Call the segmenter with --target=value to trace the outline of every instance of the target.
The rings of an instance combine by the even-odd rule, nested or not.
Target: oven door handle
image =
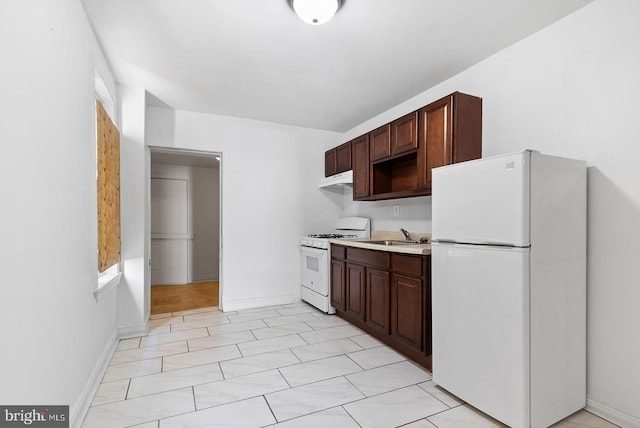
[[[321,249],[313,247],[301,246],[299,248],[300,252],[306,252],[319,255],[328,254],[328,249]]]

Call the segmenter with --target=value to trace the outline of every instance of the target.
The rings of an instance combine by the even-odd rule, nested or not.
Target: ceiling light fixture
[[[290,5],[299,17],[300,19],[309,24],[314,25],[320,25],[329,21],[334,15],[343,3],[343,0],[289,0]]]

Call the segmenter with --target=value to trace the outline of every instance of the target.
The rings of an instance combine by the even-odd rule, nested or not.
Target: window
[[[98,290],[105,288],[113,288],[120,281],[119,263],[121,259],[120,212],[120,150],[119,133],[100,101],[96,99],[96,125],[97,135],[96,139],[97,163],[97,202],[98,224],[98,267],[99,277]]]
[[[119,133],[117,129],[110,119],[100,101],[96,101],[97,117],[97,183],[98,205],[98,271],[103,272],[120,261],[120,156]]]

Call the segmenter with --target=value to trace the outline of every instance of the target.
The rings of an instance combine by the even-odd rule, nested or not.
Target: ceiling
[[[154,96],[152,104],[185,110],[233,116],[340,132],[344,132],[443,81],[487,57],[539,30],[590,2],[592,0],[347,0],[331,22],[320,26],[311,26],[299,20],[284,0],[81,0],[119,83],[143,87]]]

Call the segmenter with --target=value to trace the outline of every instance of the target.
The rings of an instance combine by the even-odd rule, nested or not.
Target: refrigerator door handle
[[[436,240],[432,240],[432,244],[438,244],[449,245],[453,245],[457,243],[459,243],[453,240],[442,240],[438,239]]]
[[[519,246],[517,245],[498,242],[463,242],[452,240],[433,240],[431,244],[440,245],[452,246],[459,245],[471,246],[490,247],[494,247],[507,249],[512,248],[530,248],[532,245],[525,245]]]

